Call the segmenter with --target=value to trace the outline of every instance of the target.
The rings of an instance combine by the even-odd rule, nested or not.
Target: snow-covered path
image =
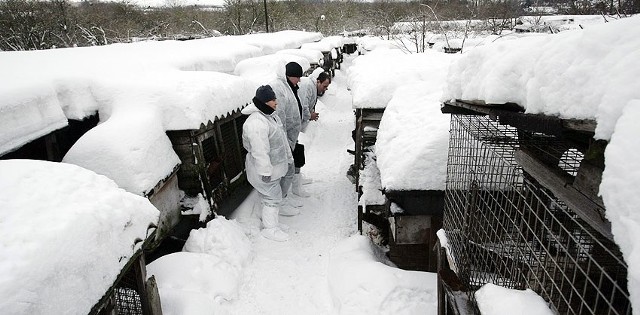
[[[280,217],[281,221],[291,227],[289,242],[279,243],[268,240],[255,233],[253,238],[254,258],[246,267],[238,298],[222,305],[215,310],[214,314],[331,314],[333,309],[327,277],[330,250],[340,241],[357,232],[356,198],[353,184],[346,178],[346,172],[353,159],[346,150],[353,147],[351,132],[353,128],[353,117],[350,92],[346,88],[346,77],[343,71],[338,70],[328,91],[321,99],[317,109],[320,114],[320,120],[311,123],[306,135],[306,157],[307,163],[302,170],[306,176],[311,178],[315,181],[304,188],[313,195],[304,199],[304,206],[299,216],[291,217]],[[257,219],[250,215],[251,205],[256,199],[254,193],[243,206],[250,209],[238,209],[236,216],[237,220],[253,227],[257,226]],[[343,69],[349,66],[351,58],[346,57]]]

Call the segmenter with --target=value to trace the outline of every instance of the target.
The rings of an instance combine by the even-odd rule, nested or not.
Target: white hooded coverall
[[[260,111],[253,103],[242,110],[242,114],[249,115],[243,126],[243,132],[242,139],[244,148],[248,151],[245,163],[248,182],[257,190],[261,197],[263,206],[276,207],[281,206],[284,188],[288,189],[288,187],[282,187],[283,181],[279,180],[293,168],[293,157],[281,122],[276,112],[268,115]],[[270,181],[264,182],[261,176],[270,176]]]

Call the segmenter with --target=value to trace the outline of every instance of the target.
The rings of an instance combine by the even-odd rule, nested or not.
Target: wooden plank
[[[461,101],[457,100],[443,103],[442,113],[452,113],[471,114],[471,113],[488,115],[494,119],[500,116],[500,122],[521,129],[536,128],[535,132],[546,132],[540,129],[548,128],[553,131],[558,128],[562,128],[567,130],[594,133],[596,124],[595,120],[581,119],[563,119],[553,116],[549,116],[538,114],[525,114],[522,107],[514,103],[500,104],[486,104],[482,101]]]
[[[526,152],[518,149],[515,154],[515,161],[528,173],[536,179],[539,183],[552,192],[555,196],[561,200],[584,221],[604,236],[613,241],[613,236],[611,232],[611,223],[604,218],[603,214],[605,210],[600,205],[579,192],[565,179],[550,168],[537,160]]]

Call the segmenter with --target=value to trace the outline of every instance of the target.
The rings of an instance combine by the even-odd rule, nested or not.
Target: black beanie
[[[259,87],[256,91],[256,93],[255,97],[262,102],[266,104],[269,101],[276,99],[276,96],[272,89],[270,85],[264,85]]]
[[[298,63],[294,62],[289,62],[286,66],[286,73],[285,71],[286,76],[293,77],[302,77],[303,73],[302,68]]]

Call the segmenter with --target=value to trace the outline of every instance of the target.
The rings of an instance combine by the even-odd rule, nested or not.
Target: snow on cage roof
[[[142,245],[140,241],[147,238],[149,224],[157,224],[159,212],[147,199],[124,191],[108,178],[74,165],[32,160],[0,160],[0,231],[2,242],[0,249],[0,307],[5,314],[87,314],[114,282],[123,267]]]
[[[113,78],[103,80],[92,89],[93,95],[104,103],[101,119],[103,122],[85,134],[70,150],[63,159],[64,162],[76,164],[111,178],[123,188],[137,194],[145,194],[170,173],[181,162],[172,149],[172,145],[165,133],[166,130],[198,129],[202,125],[219,117],[223,117],[247,104],[252,98],[256,86],[243,78],[227,74],[211,72],[168,71],[166,72],[148,73],[140,76],[117,80]]]
[[[370,36],[366,36],[364,37],[360,37],[356,39],[356,44],[357,42],[359,53],[364,54],[381,48],[386,49],[398,49],[397,44],[391,41],[382,39],[382,38]]]
[[[637,79],[637,74],[640,69],[640,59],[636,56],[640,43],[633,30],[640,31],[640,17],[634,17],[595,26],[579,31],[568,31],[553,35],[520,38],[516,40],[499,41],[476,48],[463,56],[451,69],[443,99],[481,100],[491,104],[516,103],[524,107],[527,113],[538,113],[566,118],[587,119],[597,120],[596,138],[610,139],[614,126],[624,107],[633,99],[640,99],[640,83]]]
[[[295,55],[306,58],[309,63],[312,64],[318,64],[319,60],[323,59],[323,55],[321,51],[314,49],[305,49],[299,48],[301,49],[286,49],[275,52],[278,54],[282,54]]]
[[[382,49],[373,51],[369,54],[360,56],[353,60],[353,64],[348,70],[348,84],[352,91],[353,103],[353,108],[385,108],[391,99],[395,90],[400,86],[410,82],[427,80],[431,74],[428,69],[431,65],[428,55],[422,54],[406,54],[399,50],[395,49]]]
[[[310,68],[310,64],[306,57],[298,56],[300,55],[287,54],[281,53],[283,54],[274,54],[246,59],[238,63],[234,72],[238,76],[248,79],[257,84],[255,87],[266,84],[277,77],[284,77],[285,73],[285,65],[290,62],[297,62],[302,67],[303,72]]]
[[[93,89],[102,89],[93,82],[111,79],[117,82],[133,77],[138,77],[142,73],[177,70],[213,71],[232,73],[240,60],[269,53],[273,50],[296,47],[307,41],[317,40],[321,35],[317,33],[308,33],[296,31],[284,31],[275,33],[240,36],[229,36],[186,41],[152,41],[91,47],[54,49],[37,51],[0,52],[0,68],[2,72],[0,79],[0,95],[7,96],[0,99],[0,110],[12,114],[0,116],[0,154],[11,151],[41,136],[66,125],[65,119],[61,116],[60,107],[67,119],[82,119],[100,110],[103,103],[93,95]],[[195,72],[189,72],[195,76]]]
[[[259,33],[240,36],[239,35],[238,40],[245,43],[259,47],[262,51],[263,54],[272,54],[280,50],[287,49],[299,48],[306,43],[320,40],[323,36],[319,33],[315,33],[289,30],[272,33]]]
[[[341,36],[333,36],[329,37],[326,37],[316,42],[302,44],[301,48],[306,49],[311,49],[318,50],[322,52],[328,52],[332,49],[338,47],[342,47],[342,43]]]
[[[445,186],[449,131],[449,115],[443,115],[440,110],[442,90],[448,67],[453,60],[457,59],[458,55],[447,54],[428,50],[426,53],[417,55],[422,57],[422,61],[418,63],[412,62],[413,59],[400,58],[388,61],[400,67],[405,62],[420,66],[413,69],[417,73],[427,73],[431,75],[403,83],[391,92],[392,97],[386,108],[379,127],[375,148],[382,187],[386,190],[444,190]],[[381,56],[379,53],[366,56]]]

